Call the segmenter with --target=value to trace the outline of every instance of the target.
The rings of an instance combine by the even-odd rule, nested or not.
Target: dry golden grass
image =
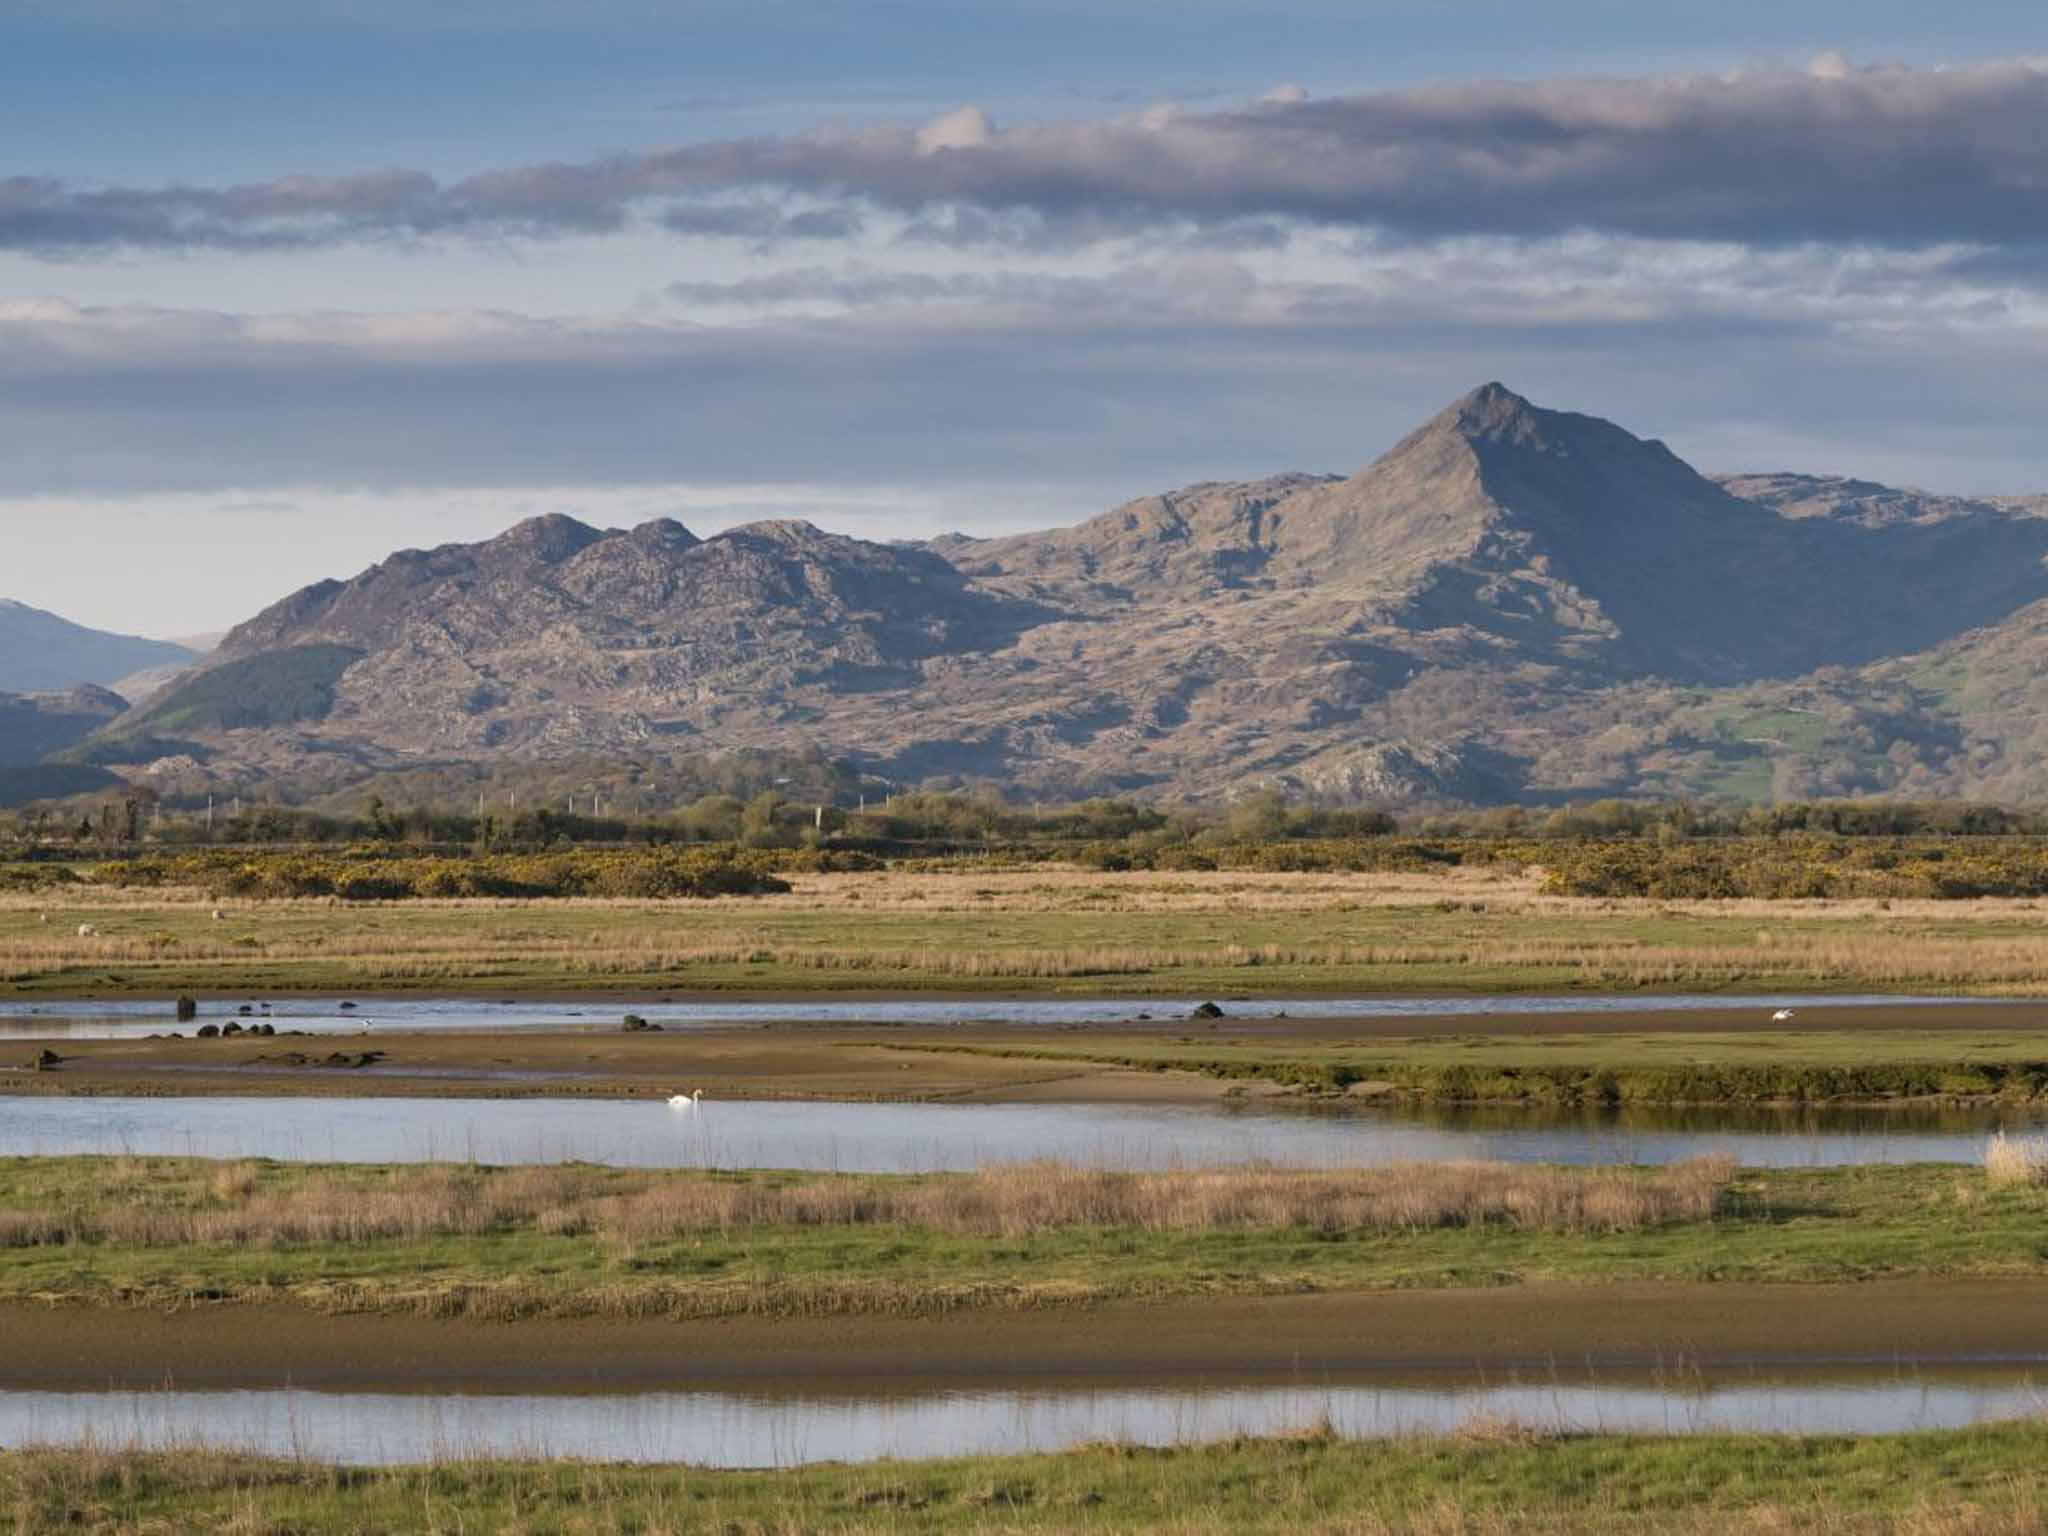
[[[2048,1140],[2010,1136],[2001,1131],[1992,1137],[1985,1150],[1984,1161],[1988,1181],[1995,1186],[2027,1185],[2048,1182]]]
[[[867,947],[801,944],[731,932],[684,943],[659,930],[547,937],[479,926],[473,931],[340,933],[333,937],[215,940],[125,935],[0,940],[0,977],[22,979],[69,969],[120,966],[145,974],[150,970],[302,961],[345,973],[361,984],[466,979],[509,965],[587,979],[750,967],[801,974],[861,976],[882,987],[904,976],[1024,980],[1210,972],[1462,969],[1553,972],[1589,986],[1723,986],[1766,977],[1799,977],[1818,985],[1918,986],[2027,994],[2048,983],[2048,936],[1917,936],[1899,932],[1779,933],[1761,929],[1749,943],[1672,944],[1617,937],[1591,926],[1582,937],[1458,934],[1381,944],[1099,945],[984,949]]]
[[[1260,1168],[1118,1174],[1051,1162],[1009,1165],[959,1177],[887,1181],[837,1176],[774,1184],[693,1174],[622,1175],[572,1167],[398,1170],[379,1183],[320,1175],[284,1188],[263,1189],[253,1165],[226,1165],[211,1176],[204,1205],[186,1206],[109,1199],[87,1210],[0,1210],[0,1247],[44,1247],[83,1242],[149,1247],[215,1244],[280,1246],[426,1238],[519,1229],[598,1238],[624,1247],[692,1234],[776,1227],[902,1225],[962,1236],[1019,1237],[1075,1226],[1185,1232],[1304,1227],[1327,1232],[1410,1230],[1495,1224],[1542,1231],[1611,1232],[1710,1219],[1735,1170],[1733,1160],[1713,1157],[1650,1172],[1477,1163],[1411,1164],[1352,1171]],[[117,1166],[104,1182],[110,1196],[130,1183]]]

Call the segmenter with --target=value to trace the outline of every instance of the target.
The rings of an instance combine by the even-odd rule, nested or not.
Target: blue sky
[[[1606,414],[1711,468],[1844,471],[1982,493],[2048,489],[2037,418],[2048,358],[2048,19],[2037,5],[1482,3],[887,4],[328,0],[0,0],[0,507],[9,546],[0,592],[106,626],[169,634],[222,627],[309,579],[350,572],[400,546],[479,536],[539,509],[615,523],[672,512],[702,531],[760,515],[796,515],[874,538],[1047,525],[1192,478],[1356,467],[1463,389],[1497,376],[1544,403]]]

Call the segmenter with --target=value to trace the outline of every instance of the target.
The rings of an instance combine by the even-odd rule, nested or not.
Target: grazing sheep
[[[94,925],[87,923],[81,923],[77,930],[77,936],[83,938],[94,937],[98,936],[98,930]]]
[[[218,923],[225,920],[225,913],[220,909],[213,909],[211,916],[211,920]]]

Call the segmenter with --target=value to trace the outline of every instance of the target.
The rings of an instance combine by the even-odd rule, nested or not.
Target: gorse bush
[[[1797,836],[1659,845],[1635,841],[1561,842],[1530,849],[1530,861],[1547,869],[1546,892],[1560,895],[1676,899],[1778,899],[2036,897],[2048,894],[2048,842],[2032,838],[1911,839]]]
[[[99,882],[116,886],[200,888],[216,896],[249,899],[332,897],[347,901],[399,901],[413,899],[596,897],[663,900],[787,892],[791,886],[764,868],[719,850],[661,849],[591,850],[527,855],[403,856],[384,849],[360,849],[331,854],[254,855],[223,851],[147,857],[103,866],[95,875]]]
[[[80,884],[79,878],[74,871],[62,865],[42,864],[0,865],[0,892],[31,892]]]

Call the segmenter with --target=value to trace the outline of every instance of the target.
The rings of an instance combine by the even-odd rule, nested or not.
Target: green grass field
[[[0,996],[49,997],[133,992],[531,991],[906,991],[1244,995],[1420,992],[1779,990],[2033,994],[2048,988],[2048,922],[2032,902],[1920,903],[1891,912],[1866,904],[1729,902],[1676,906],[1637,899],[1606,902],[1532,897],[1533,878],[1467,871],[1441,877],[1371,877],[1103,875],[1054,870],[1035,874],[811,876],[794,896],[698,902],[411,903],[384,907],[303,900],[228,905],[217,922],[212,901],[128,893],[61,892],[0,902]]]
[[[2048,1493],[2048,1430],[2034,1423],[1885,1437],[1546,1437],[1499,1426],[1456,1436],[1350,1443],[1322,1434],[1154,1451],[1100,1445],[1061,1454],[742,1472],[561,1463],[468,1463],[368,1472],[195,1452],[148,1456],[109,1451],[0,1453],[0,1508],[16,1532],[259,1532],[322,1536],[381,1531],[508,1532],[553,1536],[704,1532],[727,1536],[989,1532],[1323,1533],[1333,1536],[1583,1532],[1662,1536],[1711,1532],[1826,1533],[1830,1536],[1998,1536],[2039,1531]]]
[[[1618,1231],[1535,1227],[1505,1218],[1463,1225],[1425,1213],[1416,1225],[1371,1228],[1103,1225],[1054,1217],[1030,1229],[980,1232],[838,1216],[673,1230],[603,1216],[605,1197],[700,1185],[810,1188],[822,1210],[857,1208],[847,1194],[935,1181],[842,1176],[651,1174],[582,1168],[562,1176],[574,1191],[505,1198],[502,1217],[475,1214],[533,1171],[218,1164],[192,1160],[63,1158],[0,1161],[0,1245],[0,1299],[105,1307],[174,1305],[195,1300],[283,1303],[313,1310],[480,1317],[721,1316],[856,1312],[884,1315],[1052,1306],[1103,1301],[1556,1282],[1687,1281],[1845,1282],[1879,1278],[2048,1276],[2048,1185],[1991,1187],[1981,1169],[1946,1166],[1737,1172],[1704,1220],[1671,1220]],[[185,1241],[175,1221],[151,1237],[76,1236],[101,1220],[146,1225],[149,1214],[262,1212],[220,1241]],[[363,1212],[354,1232],[334,1211]],[[562,1215],[573,1207],[598,1215],[580,1223]]]

